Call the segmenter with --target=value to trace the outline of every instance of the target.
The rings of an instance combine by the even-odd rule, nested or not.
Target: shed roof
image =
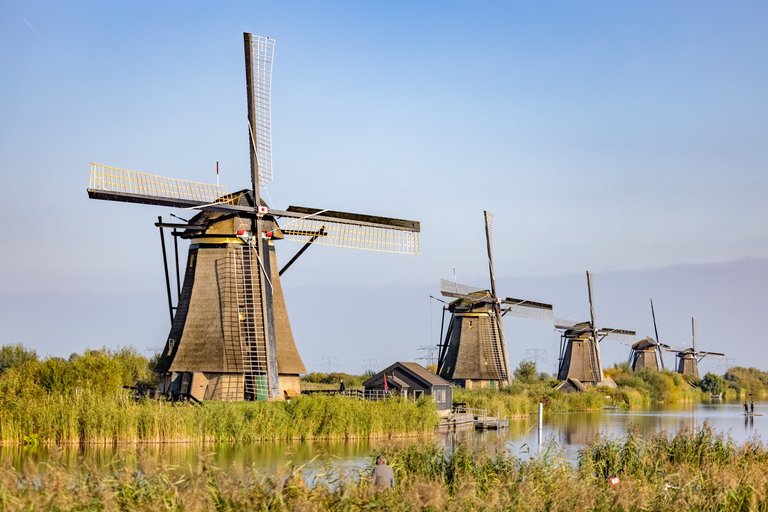
[[[396,362],[367,380],[362,384],[365,386],[374,385],[382,380],[383,375],[391,372],[397,368],[410,374],[419,380],[430,386],[451,386],[450,382],[445,380],[431,372],[419,364],[414,362]],[[392,377],[388,376],[388,379]]]

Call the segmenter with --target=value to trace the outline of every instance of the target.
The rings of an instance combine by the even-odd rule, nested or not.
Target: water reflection
[[[533,457],[539,453],[536,416],[511,420],[508,430],[479,432],[468,430],[438,435],[432,440],[315,441],[284,443],[259,443],[244,445],[147,445],[116,447],[81,446],[75,447],[0,447],[0,461],[19,468],[26,462],[46,462],[54,460],[70,468],[84,463],[104,467],[116,461],[123,461],[138,468],[147,463],[159,464],[182,471],[189,471],[202,464],[211,465],[235,474],[257,473],[267,476],[288,473],[293,467],[302,467],[306,474],[316,476],[326,474],[332,469],[335,474],[355,474],[371,466],[373,455],[382,449],[418,443],[436,442],[450,452],[463,445],[474,451],[483,451],[492,456],[505,453],[521,457]],[[728,434],[738,443],[760,438],[761,433],[768,428],[768,417],[744,415],[742,403],[717,403],[687,404],[646,411],[607,410],[594,413],[545,413],[543,436],[545,446],[559,450],[570,460],[575,461],[580,449],[601,436],[620,437],[632,429],[643,437],[660,432],[674,434],[682,430],[695,430],[707,423],[716,431]],[[768,411],[768,403],[756,403],[755,412]]]

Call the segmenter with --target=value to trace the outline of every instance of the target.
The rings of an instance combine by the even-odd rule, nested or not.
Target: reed
[[[342,474],[328,467],[310,477],[299,468],[289,468],[275,475],[264,475],[252,470],[234,474],[204,461],[193,467],[176,467],[141,459],[134,463],[118,458],[103,467],[81,464],[73,468],[55,460],[42,464],[29,463],[20,469],[6,465],[0,469],[0,509],[9,511],[24,510],[234,510],[478,510],[625,511],[652,510],[665,511],[700,510],[739,511],[768,509],[768,452],[761,444],[749,443],[740,447],[706,427],[696,432],[682,432],[673,437],[658,435],[647,439],[634,434],[620,440],[603,439],[584,449],[576,466],[564,461],[559,454],[548,452],[529,460],[473,452],[461,447],[451,454],[428,443],[385,451],[398,482],[392,491],[379,492],[371,488],[367,476],[369,468],[359,473]],[[620,478],[618,485],[610,485],[608,477]]]
[[[82,354],[73,354],[69,359],[49,358],[42,361],[19,345],[0,346],[0,444],[59,444],[82,443],[110,444],[136,442],[170,443],[179,442],[247,442],[271,440],[390,437],[419,435],[433,432],[439,419],[433,403],[428,398],[415,402],[394,398],[377,402],[360,401],[344,397],[326,396],[299,397],[288,402],[263,402],[241,403],[206,402],[203,407],[148,399],[135,402],[122,387],[152,383],[154,377],[150,362],[132,349],[108,350],[87,350]],[[328,379],[348,378],[342,374],[331,374]]]
[[[511,387],[500,390],[454,388],[454,401],[467,403],[467,407],[489,410],[489,414],[504,417],[516,417],[534,414],[537,410],[539,401],[545,403],[548,410],[552,412],[574,412],[599,410],[612,401],[607,399],[604,390],[594,390],[583,393],[564,393],[554,390],[550,382],[540,381],[527,384],[514,383]]]
[[[218,443],[249,442],[271,440],[395,437],[433,433],[439,419],[434,405],[430,400],[410,401],[396,398],[375,402],[364,401],[334,396],[302,396],[287,402],[267,402],[237,403],[209,402],[202,406],[147,399],[135,403],[124,391],[105,395],[88,389],[70,394],[50,394],[32,398],[18,397],[11,403],[5,402],[0,410],[0,442],[7,444],[68,444],[77,443],[112,444],[138,442],[165,443],[185,442]]]

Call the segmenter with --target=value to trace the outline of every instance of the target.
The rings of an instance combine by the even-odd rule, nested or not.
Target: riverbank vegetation
[[[625,409],[641,409],[664,403],[668,404],[698,401],[709,398],[709,392],[704,392],[679,374],[668,370],[662,371],[645,370],[635,373],[631,372],[625,364],[606,369],[605,374],[614,382],[616,386],[604,386],[584,392],[574,393],[566,393],[554,390],[559,381],[547,375],[537,373],[534,363],[525,360],[514,372],[515,377],[507,388],[500,390],[454,388],[454,402],[464,402],[468,407],[488,410],[490,414],[505,417],[511,417],[535,414],[539,402],[544,403],[549,412],[583,412],[600,410],[606,407],[617,407]]]
[[[728,370],[724,376],[729,392],[739,398],[768,398],[768,372],[755,368],[733,367]]]
[[[287,402],[256,402],[242,403],[206,402],[203,406],[144,398],[137,401],[122,387],[153,383],[154,378],[149,361],[131,349],[110,350],[90,350],[81,355],[75,354],[68,359],[50,358],[40,361],[35,354],[16,345],[1,348],[0,356],[0,442],[7,444],[42,444],[156,442],[248,442],[270,440],[390,437],[422,435],[434,432],[439,419],[433,403],[428,398],[413,402],[397,398],[376,402],[369,402],[333,396],[302,396]]]
[[[358,472],[343,472],[330,466],[307,476],[300,468],[282,468],[276,474],[264,475],[252,470],[234,473],[202,462],[194,467],[173,467],[144,460],[134,464],[118,458],[104,468],[86,464],[72,468],[52,460],[44,464],[27,463],[23,469],[7,466],[0,469],[0,509],[5,510],[257,510],[485,510],[556,511],[591,510],[598,511],[765,510],[768,506],[768,451],[760,444],[750,442],[741,447],[706,428],[696,432],[682,432],[673,437],[659,435],[645,439],[633,433],[623,440],[603,439],[583,449],[576,465],[549,450],[531,460],[515,458],[503,453],[493,456],[483,452],[473,453],[462,447],[450,454],[430,444],[414,444],[405,448],[384,450],[395,473],[396,485],[391,491],[378,491],[371,486],[368,477],[370,467]]]
[[[341,372],[332,372],[328,373],[322,372],[313,372],[301,377],[301,385],[302,389],[311,390],[338,390],[342,381],[346,389],[363,389],[363,382],[368,379],[371,375],[354,375]]]
[[[132,349],[108,350],[89,350],[66,359],[51,357],[42,360],[33,352],[19,345],[0,346],[0,443],[37,444],[151,442],[242,442],[266,440],[408,436],[432,432],[438,421],[437,409],[427,397],[417,402],[392,399],[380,402],[367,402],[332,396],[303,396],[287,402],[253,403],[227,403],[207,402],[203,407],[151,399],[133,400],[124,386],[154,386],[153,362]],[[724,378],[708,374],[701,383],[692,383],[672,371],[657,372],[648,370],[632,374],[624,364],[607,369],[605,374],[617,384],[581,393],[563,393],[555,390],[556,380],[545,374],[539,374],[531,361],[523,361],[516,370],[510,386],[502,390],[470,390],[454,387],[454,402],[464,402],[467,407],[487,410],[490,414],[508,418],[533,414],[542,401],[550,412],[596,411],[605,407],[646,408],[659,403],[687,402],[704,399],[718,387],[726,385],[727,396],[742,396],[746,388],[755,394],[768,388],[768,374],[754,369],[733,368]],[[347,389],[359,388],[366,377],[339,373],[313,373],[303,377],[303,386],[334,389],[344,380]],[[693,385],[701,384],[705,392]]]

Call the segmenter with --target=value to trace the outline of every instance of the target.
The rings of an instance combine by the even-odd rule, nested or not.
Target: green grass
[[[18,345],[0,347],[0,444],[41,444],[153,442],[248,442],[270,440],[391,437],[420,435],[434,432],[438,419],[436,408],[428,398],[415,402],[394,398],[376,403],[332,396],[302,396],[287,402],[258,402],[242,403],[206,402],[203,407],[158,400],[133,401],[122,387],[128,385],[152,384],[153,380],[151,362],[131,349],[111,350],[87,350],[83,355],[73,354],[69,359],[51,358],[41,361],[35,354]],[[327,378],[337,379],[340,375],[332,375]]]
[[[42,444],[156,442],[160,443],[177,442],[248,442],[274,440],[393,437],[434,433],[439,417],[431,400],[409,401],[395,398],[377,402],[370,402],[334,396],[303,396],[287,402],[254,402],[244,403],[206,402],[203,407],[148,399],[136,402],[120,391],[109,395],[83,390],[73,395],[53,394],[31,399],[19,398],[11,404],[6,403],[0,412],[0,442],[7,444]]]
[[[611,403],[612,398],[607,398],[604,390],[593,390],[582,393],[565,393],[554,390],[552,383],[545,381],[538,381],[524,384],[514,382],[510,387],[500,390],[478,389],[469,390],[461,388],[454,388],[453,402],[466,402],[467,407],[488,410],[489,414],[507,418],[524,416],[536,413],[539,401],[544,403],[549,412],[570,412],[599,410]]]
[[[712,510],[725,511],[768,510],[768,453],[762,444],[749,443],[741,447],[706,428],[696,432],[682,432],[673,437],[660,435],[645,439],[633,433],[622,440],[601,440],[583,450],[576,466],[549,452],[528,461],[501,454],[493,456],[459,447],[452,455],[430,444],[415,443],[405,448],[384,450],[397,479],[392,491],[378,492],[370,486],[367,476],[370,467],[359,474],[342,474],[330,467],[324,468],[309,485],[300,468],[288,467],[268,476],[252,470],[230,473],[203,461],[192,467],[173,467],[143,459],[133,463],[117,458],[103,467],[85,464],[72,467],[55,459],[44,464],[28,463],[22,468],[0,467],[0,510],[99,510],[157,511],[162,510],[250,510],[415,510],[454,511],[477,510],[555,511],[572,512],[576,510],[609,511],[655,510],[665,512]],[[607,478],[618,476],[621,482],[611,487]]]

